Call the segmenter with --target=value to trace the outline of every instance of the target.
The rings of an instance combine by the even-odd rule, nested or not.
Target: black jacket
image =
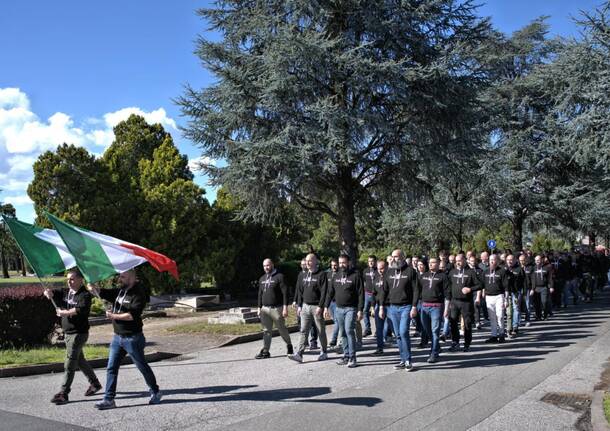
[[[100,296],[105,300],[112,303],[112,312],[118,314],[129,312],[134,319],[130,321],[122,320],[113,320],[113,327],[115,334],[123,336],[132,336],[142,333],[143,324],[141,316],[146,304],[146,294],[143,288],[138,283],[127,289],[123,288],[117,289],[100,289]]]
[[[362,311],[364,307],[364,290],[362,278],[358,271],[352,269],[345,271],[339,270],[329,284],[329,287],[326,299],[326,308],[330,305],[331,301],[335,299],[337,307],[357,307],[358,311]]]
[[[420,276],[420,283],[421,287],[420,300],[427,303],[443,303],[445,298],[446,298],[450,295],[449,290],[449,283],[447,275],[443,272],[432,272],[428,271]]]
[[[375,303],[378,305],[387,305],[387,301],[386,303],[382,303],[381,300],[383,294],[383,290],[384,286],[385,276],[381,274],[377,271],[374,280],[374,293]]]
[[[511,268],[506,267],[512,274],[512,280],[511,293],[522,294],[526,292],[528,284],[528,275],[520,265],[516,265]]]
[[[70,289],[57,290],[53,291],[53,300],[60,309],[68,310],[75,308],[77,313],[72,316],[62,316],[61,321],[62,330],[67,334],[81,334],[88,333],[90,328],[88,319],[90,312],[92,300],[92,295],[83,285],[79,290],[73,293]]]
[[[391,305],[411,305],[416,308],[419,299],[420,285],[419,278],[416,272],[412,267],[405,263],[401,268],[390,268],[385,272],[384,286],[380,300],[383,304],[387,303]]]
[[[284,280],[283,274],[279,273],[275,268],[271,274],[265,274],[259,278],[258,301],[258,307],[267,306],[277,306],[288,305],[288,290]]]
[[[364,289],[366,294],[373,295],[374,293],[374,282],[375,276],[378,272],[374,269],[368,268],[362,272],[362,278],[364,282]]]
[[[498,267],[493,271],[489,267],[482,273],[483,287],[485,290],[485,294],[490,296],[503,294],[507,291],[510,291],[512,273],[503,268]]]
[[[298,278],[296,289],[298,297],[297,304],[302,307],[303,304],[316,305],[320,307],[324,307],[328,285],[327,272],[318,268],[316,272],[312,272],[308,271]]]
[[[530,279],[531,287],[538,290],[542,289],[546,287],[553,288],[552,266],[548,265],[543,265],[539,268],[535,266],[531,270]]]
[[[449,294],[446,299],[468,301],[473,301],[473,292],[480,290],[482,287],[480,280],[477,275],[476,271],[472,270],[469,268],[464,268],[461,270],[454,268],[448,273],[449,288]],[[465,287],[470,288],[471,292],[467,294],[462,293],[462,289]]]

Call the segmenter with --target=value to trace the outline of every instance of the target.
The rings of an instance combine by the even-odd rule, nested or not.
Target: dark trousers
[[[470,346],[472,339],[472,327],[474,315],[474,305],[472,301],[466,300],[461,300],[453,299],[450,304],[449,315],[451,329],[452,341],[454,344],[458,344],[460,339],[459,327],[460,323],[460,316],[464,317],[464,346],[466,347]]]
[[[542,318],[547,319],[550,310],[549,293],[549,289],[546,287],[536,287],[533,296],[534,300],[534,304],[536,319],[539,320]]]

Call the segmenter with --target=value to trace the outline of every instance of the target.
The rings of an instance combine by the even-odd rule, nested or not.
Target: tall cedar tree
[[[189,86],[178,100],[183,112],[190,119],[184,135],[200,146],[206,156],[227,161],[220,166],[204,166],[214,185],[223,185],[244,204],[240,217],[260,221],[277,219],[280,202],[287,200],[298,203],[313,218],[325,212],[335,220],[342,246],[355,260],[358,253],[355,220],[356,209],[379,205],[383,190],[390,192],[390,199],[403,198],[402,194],[391,194],[406,189],[422,167],[442,169],[450,163],[451,155],[464,150],[462,135],[470,132],[478,87],[484,78],[472,54],[489,35],[489,22],[477,18],[472,1],[432,0],[380,1],[366,0],[319,1],[298,0],[236,1],[217,1],[216,7],[199,11],[211,30],[221,35],[218,41],[199,38],[195,53],[217,79],[213,85],[200,91]]]

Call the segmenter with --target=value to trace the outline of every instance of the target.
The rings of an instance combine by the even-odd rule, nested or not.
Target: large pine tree
[[[453,154],[464,151],[471,140],[462,138],[473,131],[473,118],[477,110],[476,96],[486,76],[480,69],[474,53],[490,32],[488,21],[477,18],[475,7],[471,1],[433,0],[249,1],[218,1],[215,7],[199,11],[213,32],[220,34],[220,40],[198,39],[196,54],[217,79],[213,85],[201,90],[188,87],[179,101],[184,114],[190,118],[184,135],[202,147],[205,156],[223,159],[227,164],[205,168],[213,183],[226,186],[244,205],[240,216],[260,221],[273,221],[282,200],[297,202],[311,218],[325,212],[335,220],[341,245],[353,258],[359,254],[355,222],[356,209],[377,205],[385,199],[406,199],[404,192],[423,170],[441,172],[449,164]]]

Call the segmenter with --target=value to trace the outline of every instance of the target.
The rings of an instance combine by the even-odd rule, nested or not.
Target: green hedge
[[[24,286],[0,289],[0,348],[19,348],[25,346],[38,345],[47,342],[54,330],[57,319],[54,308],[49,300],[43,296],[44,288],[37,286]]]

